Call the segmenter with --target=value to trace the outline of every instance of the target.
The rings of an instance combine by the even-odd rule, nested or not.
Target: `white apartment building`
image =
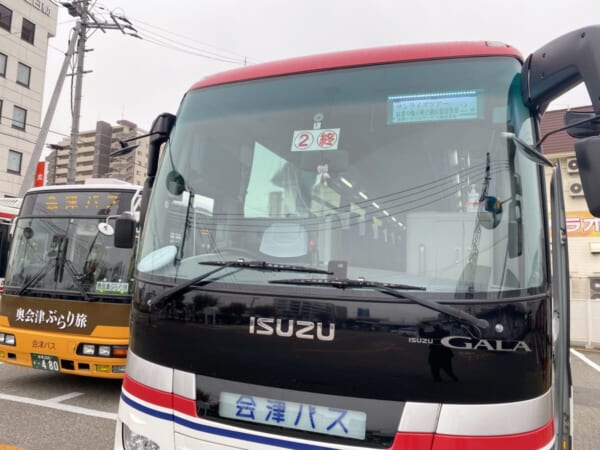
[[[58,11],[59,5],[51,0],[0,0],[0,197],[16,196],[20,188],[36,142],[43,115],[42,108],[49,38],[54,37],[56,33]]]
[[[140,144],[137,148],[124,156],[110,156],[121,148],[119,141],[147,134],[146,130],[139,129],[135,123],[125,120],[118,120],[114,126],[104,121],[98,121],[95,129],[79,132],[76,158],[75,177],[75,183],[84,183],[87,178],[114,178],[143,186],[146,176],[147,158],[149,141],[148,137],[138,139],[128,144]],[[66,138],[51,147],[55,149],[46,157],[47,167],[47,185],[66,184],[68,176],[70,147],[70,139]]]

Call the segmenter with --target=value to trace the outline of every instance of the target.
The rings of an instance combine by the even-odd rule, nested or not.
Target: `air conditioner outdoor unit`
[[[572,197],[579,197],[584,195],[583,189],[581,183],[577,182],[573,182],[569,184],[569,192]]]
[[[570,173],[578,173],[579,171],[578,167],[577,160],[576,158],[567,158],[567,164],[566,162],[567,172]]]
[[[596,277],[591,277],[590,279],[589,277],[590,298],[596,300],[600,299],[600,278]]]

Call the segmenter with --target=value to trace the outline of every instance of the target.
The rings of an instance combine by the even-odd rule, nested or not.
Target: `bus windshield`
[[[50,194],[44,193],[30,194],[25,200],[15,228],[6,280],[6,288],[21,295],[31,295],[36,292],[46,295],[50,292],[79,295],[83,293],[124,295],[131,294],[133,287],[131,281],[133,262],[133,254],[131,249],[114,248],[113,236],[100,230],[99,224],[113,224],[117,213],[122,209],[128,209],[133,193],[109,193],[108,197],[118,198],[123,206],[111,205],[112,198],[98,199],[108,194],[63,192]],[[108,201],[110,207],[103,208],[94,203],[93,196],[97,196],[95,202]],[[92,198],[91,203],[86,200],[88,196]]]
[[[249,81],[192,90],[183,101],[155,183],[137,269],[140,279],[162,278],[177,283],[202,275],[215,267],[202,262],[252,260],[328,269],[333,277],[412,285],[430,291],[461,296],[468,293],[495,298],[510,291],[543,289],[546,276],[541,168],[522,154],[509,137],[514,134],[531,143],[534,135],[533,122],[520,97],[520,62],[511,57],[488,57],[378,65]],[[227,269],[216,281],[280,290],[293,289],[284,279],[323,279],[328,275]]]

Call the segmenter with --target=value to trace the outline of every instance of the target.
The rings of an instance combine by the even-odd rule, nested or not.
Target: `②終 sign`
[[[326,129],[300,130],[294,131],[291,151],[318,151],[337,150],[340,136],[340,131],[339,127],[334,129]]]

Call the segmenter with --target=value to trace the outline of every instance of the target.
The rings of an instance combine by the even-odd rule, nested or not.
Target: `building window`
[[[28,66],[19,62],[18,64],[17,79],[17,83],[22,85],[26,87],[29,87],[30,82],[31,68]]]
[[[24,18],[23,17],[21,36],[22,39],[31,44],[34,44],[35,28],[35,24]]]
[[[10,32],[11,28],[12,16],[12,11],[1,4],[0,5],[0,28],[3,28]]]
[[[25,130],[27,112],[28,111],[24,109],[15,105],[13,108],[12,127],[21,130]]]
[[[7,171],[10,173],[19,174],[21,173],[22,153],[14,150],[9,150],[7,166]]]
[[[5,77],[6,73],[7,60],[7,56],[5,54],[1,53],[0,54],[0,76]]]

